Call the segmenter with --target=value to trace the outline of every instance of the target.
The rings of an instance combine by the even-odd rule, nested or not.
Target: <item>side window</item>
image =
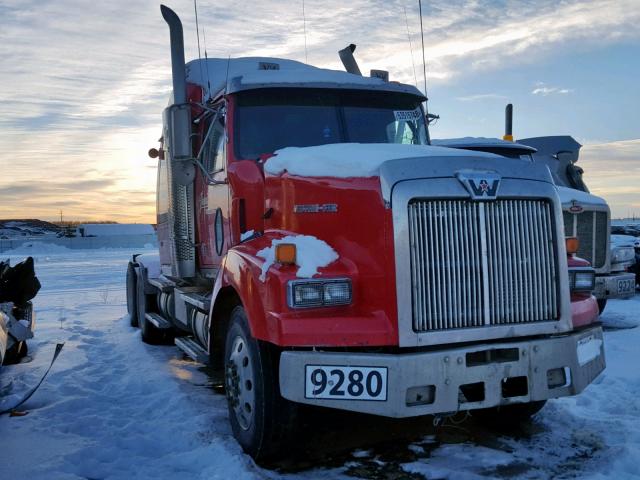
[[[168,190],[167,167],[167,161],[164,159],[160,159],[158,163],[157,182],[157,215],[168,213]]]
[[[224,126],[224,117],[221,117],[215,120],[216,122],[213,126],[209,125],[208,130],[208,135],[206,139],[203,153],[204,159],[204,165],[208,172],[211,173],[225,169],[226,151],[226,138]]]

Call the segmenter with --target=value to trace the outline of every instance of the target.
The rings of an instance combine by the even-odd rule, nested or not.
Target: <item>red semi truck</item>
[[[580,393],[605,367],[603,344],[593,290],[594,274],[588,263],[567,254],[560,201],[548,169],[529,162],[505,162],[499,155],[431,146],[423,107],[424,95],[412,86],[345,72],[326,70],[285,59],[257,58],[194,60],[185,65],[181,21],[171,9],[160,7],[171,32],[173,95],[165,112],[160,149],[149,152],[158,159],[157,212],[159,256],[143,255],[133,257],[127,270],[127,301],[132,325],[139,325],[144,342],[155,343],[171,339],[193,358],[223,369],[232,430],[246,452],[259,459],[274,455],[295,428],[296,405],[306,404],[393,417],[449,414],[463,410],[492,409],[497,415],[527,417],[539,410],[547,399]]]

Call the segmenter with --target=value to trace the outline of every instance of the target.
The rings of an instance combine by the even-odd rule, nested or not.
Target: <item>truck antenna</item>
[[[202,79],[204,80],[203,67],[201,60],[201,51],[199,33],[199,27],[197,5],[197,0],[194,0],[194,7],[196,27],[197,37],[198,52],[198,56],[200,67],[200,74]],[[204,50],[205,56],[205,60],[207,60],[206,37],[204,27],[203,30]],[[207,75],[207,79],[208,91],[210,97],[211,95],[210,88],[209,71],[208,66],[206,67]]]
[[[426,104],[428,100],[427,93],[427,88],[426,65],[425,54],[424,37],[423,22],[422,11],[422,7],[421,0],[417,0],[419,1],[419,13],[420,19],[421,39],[422,50],[423,70],[424,88],[425,100],[425,107],[426,109]]]
[[[302,0],[302,4],[303,22],[304,37],[305,55],[305,63],[309,64],[308,63],[307,41],[306,21],[305,6],[305,0]]]
[[[200,69],[200,74],[203,79],[204,79],[202,62],[201,61],[201,50],[200,45],[199,30],[199,26],[197,8],[197,0],[194,0],[194,7],[195,17],[196,27],[197,39],[198,53],[198,57]]]
[[[422,13],[422,7],[421,0],[418,0],[419,4],[420,25],[421,35],[422,54],[423,66],[424,89],[425,103],[424,108],[425,112],[426,124],[426,128],[427,144],[431,145],[430,133],[428,128],[431,121],[435,120],[439,117],[428,114],[428,101],[427,88],[426,65],[425,55],[424,38],[423,20]]]
[[[204,27],[203,28],[203,33],[204,47],[205,61],[208,61],[207,47],[206,40],[206,31]],[[208,66],[207,67],[207,83],[209,94],[210,98],[211,96],[211,91],[210,74]]]
[[[201,58],[201,50],[200,46],[199,29],[198,17],[197,8],[197,0],[194,0],[195,21],[196,23],[197,40],[198,50],[198,55],[199,61]]]
[[[406,7],[403,7],[404,11],[407,34],[410,47],[411,58],[412,62],[414,77],[415,85],[417,89],[417,87],[418,83],[415,62],[413,52],[411,37],[406,9]]]

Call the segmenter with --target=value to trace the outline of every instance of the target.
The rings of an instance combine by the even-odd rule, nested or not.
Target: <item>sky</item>
[[[149,148],[156,146],[161,132],[161,114],[171,88],[168,30],[159,12],[159,2],[147,0],[111,0],[107,2],[72,0],[0,0],[0,161],[0,218],[38,218],[74,220],[113,220],[123,222],[155,222],[156,163],[146,155]],[[640,215],[640,88],[640,0],[518,1],[490,1],[424,0],[423,15],[429,110],[442,118],[431,129],[432,138],[472,136],[500,137],[504,129],[504,104],[514,103],[514,137],[571,134],[583,145],[580,162],[591,191],[608,199],[614,217]],[[305,26],[302,1],[197,1],[201,48],[211,57],[270,56],[289,58],[328,68],[343,69],[336,52],[351,42],[357,44],[356,57],[364,73],[373,68],[390,70],[391,79],[423,86],[418,3],[412,0],[304,0]],[[193,0],[166,0],[184,22],[186,59],[198,58]]]

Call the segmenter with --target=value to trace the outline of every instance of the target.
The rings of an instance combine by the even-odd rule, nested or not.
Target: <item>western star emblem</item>
[[[480,172],[469,171],[465,172],[459,172],[455,175],[471,195],[472,199],[479,200],[495,200],[497,196],[497,192],[499,187],[501,178],[498,174],[491,172]]]

